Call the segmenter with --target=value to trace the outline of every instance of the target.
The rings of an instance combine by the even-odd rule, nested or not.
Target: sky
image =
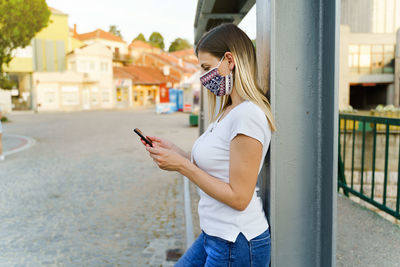
[[[110,25],[116,25],[120,31],[125,41],[129,44],[139,33],[143,33],[147,40],[153,31],[158,31],[164,36],[165,51],[169,48],[170,43],[177,38],[187,39],[192,45],[194,41],[194,20],[196,12],[197,0],[46,0],[48,5],[69,15],[68,23],[71,28],[77,23],[77,31],[79,34],[92,31],[98,28],[108,31]],[[238,26],[247,33],[251,40],[256,38],[256,8],[254,6]]]

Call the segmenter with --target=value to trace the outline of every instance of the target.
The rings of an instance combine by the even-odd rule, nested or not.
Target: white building
[[[392,104],[398,106],[400,103],[400,88],[399,81],[400,77],[399,58],[395,56],[396,46],[398,47],[400,42],[400,11],[400,0],[341,0],[340,52],[339,103],[339,109],[343,109],[347,106],[350,105],[359,110],[366,110],[375,108],[379,104],[387,105]]]
[[[67,65],[68,71],[64,72],[35,72],[33,75],[35,90],[37,97],[37,107],[38,111],[53,110],[68,111],[73,110],[96,109],[106,109],[115,107],[115,96],[113,88],[112,57],[112,51],[100,43],[93,43],[88,45],[78,48],[67,54]]]

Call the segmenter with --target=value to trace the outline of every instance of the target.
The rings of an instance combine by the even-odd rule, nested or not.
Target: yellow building
[[[36,104],[32,96],[34,80],[32,78],[32,72],[62,72],[66,70],[67,65],[66,58],[66,54],[76,48],[85,45],[80,41],[74,38],[68,26],[68,15],[61,12],[53,8],[49,8],[51,12],[50,20],[47,27],[41,30],[33,39],[30,45],[25,48],[16,50],[13,59],[5,70],[9,75],[10,79],[16,83],[15,89],[12,92],[13,109],[32,109]]]

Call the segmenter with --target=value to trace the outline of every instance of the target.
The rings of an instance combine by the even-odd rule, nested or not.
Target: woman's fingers
[[[159,148],[155,147],[146,146],[146,150],[152,154],[153,155],[158,155],[160,151],[159,152]]]
[[[150,147],[149,143],[148,145],[141,137],[141,141],[146,147]],[[153,147],[158,146],[158,143],[157,145],[155,144],[157,143],[153,142],[152,141]]]
[[[161,139],[157,138],[159,137],[151,136],[145,136],[148,138],[152,141],[161,142]]]

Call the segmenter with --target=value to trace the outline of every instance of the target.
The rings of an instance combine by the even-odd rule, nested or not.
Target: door
[[[84,88],[82,93],[83,109],[88,110],[86,109],[90,109],[90,92],[88,88]]]

